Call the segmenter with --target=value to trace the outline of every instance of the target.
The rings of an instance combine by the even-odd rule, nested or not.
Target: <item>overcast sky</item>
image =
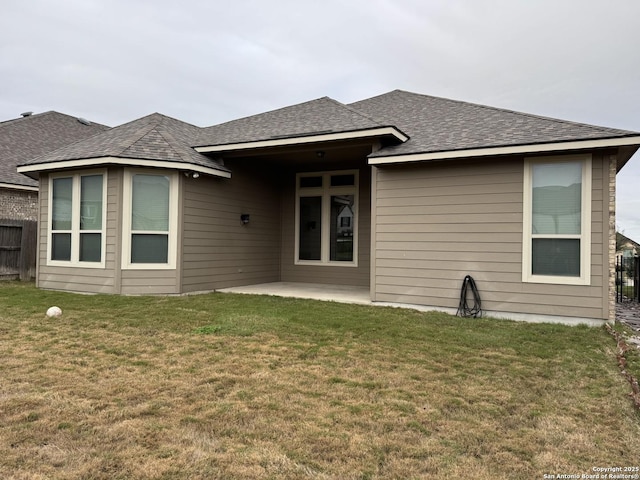
[[[53,110],[114,126],[156,111],[202,127],[325,96],[347,103],[397,89],[473,102],[586,123],[640,131],[640,0],[105,0],[2,0],[0,15],[0,120],[18,117],[21,112]],[[640,153],[618,175],[617,225],[629,236],[640,242]]]

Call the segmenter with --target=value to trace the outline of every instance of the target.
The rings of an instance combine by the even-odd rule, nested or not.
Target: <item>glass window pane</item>
[[[80,210],[81,208],[80,227],[81,230],[102,230],[102,210],[103,188],[103,179],[102,175],[92,175],[90,176],[81,176]]]
[[[299,240],[299,260],[321,260],[321,241],[322,237],[321,230],[322,216],[321,218],[322,202],[322,197],[300,197]]]
[[[302,188],[322,187],[323,181],[323,176],[304,176],[299,179],[301,189]]]
[[[532,275],[539,275],[566,276],[576,277],[580,277],[580,240],[576,239],[545,239],[532,239]]]
[[[581,234],[581,197],[582,165],[579,161],[570,163],[536,164],[533,167],[532,218],[532,234]]]
[[[332,175],[330,183],[332,187],[341,186],[351,186],[355,185],[355,174],[343,174],[341,175]]]
[[[70,261],[71,259],[71,233],[53,233],[52,236],[51,256],[51,260]]]
[[[170,182],[168,177],[159,175],[147,175],[137,174],[133,176],[132,195],[132,230],[153,231],[169,231],[169,192]]]
[[[72,223],[72,177],[66,178],[54,178],[52,184],[52,230],[70,230]]]
[[[164,234],[133,234],[131,240],[131,263],[168,263],[168,235]]]
[[[79,260],[86,262],[101,262],[101,241],[102,235],[99,233],[82,233],[80,236],[80,245]]]
[[[353,261],[353,244],[354,204],[354,195],[341,195],[339,196],[331,196],[330,247],[330,261]]]

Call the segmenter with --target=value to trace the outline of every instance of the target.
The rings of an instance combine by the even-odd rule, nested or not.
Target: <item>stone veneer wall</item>
[[[615,269],[616,241],[616,220],[615,216],[616,210],[615,204],[616,196],[616,185],[617,159],[616,155],[610,155],[609,158],[609,322],[615,322],[616,300]]]
[[[0,188],[0,219],[23,220],[37,220],[38,204],[38,192],[34,191]]]

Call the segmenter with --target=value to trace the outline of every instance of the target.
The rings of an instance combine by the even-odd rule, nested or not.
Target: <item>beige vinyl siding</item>
[[[359,286],[369,286],[370,282],[371,197],[370,191],[371,179],[369,166],[359,166],[358,215],[358,253],[357,266],[307,265],[296,265],[294,260],[295,252],[295,204],[296,200],[295,191],[295,172],[289,175],[283,192],[282,209],[282,253],[281,280],[285,282],[299,282]],[[350,170],[349,166],[341,164],[339,168],[331,167],[324,170]]]
[[[280,273],[280,190],[277,177],[267,168],[262,168],[251,160],[226,161],[233,173],[231,179],[215,179],[210,177],[186,178],[183,183],[184,194],[183,251],[182,266],[183,270],[182,291],[186,292],[211,290],[228,287],[278,281]],[[241,225],[240,214],[250,214],[250,222],[246,225]]]
[[[374,300],[453,308],[457,308],[463,278],[469,273],[478,285],[484,309],[497,312],[568,316],[599,319],[608,317],[607,299],[603,297],[603,282],[608,282],[608,268],[602,242],[603,225],[609,225],[603,198],[603,187],[608,189],[608,164],[603,164],[601,156],[593,155],[592,197],[591,282],[588,286],[522,283],[523,159],[515,157],[378,168],[374,177],[376,194],[374,247],[376,256],[376,267],[372,276]]]
[[[118,239],[117,216],[119,205],[119,198],[121,175],[117,169],[107,169],[107,205],[105,259],[105,268],[87,268],[51,266],[47,265],[48,208],[49,190],[49,179],[47,175],[43,174],[40,179],[40,194],[38,258],[37,284],[39,288],[59,290],[76,291],[91,293],[117,293],[115,275]],[[69,174],[77,173],[74,171]]]

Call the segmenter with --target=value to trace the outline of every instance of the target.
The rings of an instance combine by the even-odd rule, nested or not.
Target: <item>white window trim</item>
[[[62,173],[49,176],[48,209],[47,258],[46,266],[67,267],[92,268],[105,268],[106,232],[107,192],[107,174],[106,169],[100,169],[98,170],[89,170],[80,172]],[[102,228],[99,230],[80,230],[80,220],[81,210],[80,199],[81,177],[94,175],[102,175],[103,182],[102,193]],[[60,178],[72,178],[72,226],[71,230],[53,230],[52,226],[53,222],[53,181]],[[79,261],[80,243],[80,232],[87,233],[101,233],[101,262]],[[71,233],[71,259],[68,261],[51,259],[53,238],[53,233]]]
[[[176,268],[177,248],[178,218],[178,174],[174,172],[157,171],[146,169],[125,169],[124,175],[123,198],[122,253],[122,257],[121,266],[123,270],[170,270]],[[135,174],[166,176],[170,180],[169,196],[169,219],[168,242],[168,252],[167,263],[131,263],[131,239],[132,231],[131,227],[132,205],[132,179]],[[147,232],[150,233],[159,233],[157,232]]]
[[[579,155],[571,155],[525,158],[524,165],[523,219],[523,246],[522,281],[526,283],[536,283],[574,285],[591,285],[591,236],[592,160],[592,154],[581,154]],[[582,162],[581,217],[581,235],[535,235],[535,238],[570,238],[580,239],[580,277],[536,275],[531,274],[532,264],[531,260],[532,250],[532,241],[534,237],[532,233],[532,168],[534,164],[569,162],[577,162]]]
[[[335,171],[296,173],[295,220],[295,240],[294,265],[330,266],[353,267],[358,267],[358,235],[359,213],[359,170],[338,170]],[[330,209],[331,195],[354,195],[354,200],[353,245],[353,261],[330,261],[330,254]],[[322,196],[322,210],[321,229],[322,233],[321,246],[321,260],[299,260],[300,222],[300,198],[308,196]],[[330,187],[331,175],[350,175],[354,174],[354,186],[346,186]],[[300,177],[316,177],[323,176],[322,187],[300,188]]]

